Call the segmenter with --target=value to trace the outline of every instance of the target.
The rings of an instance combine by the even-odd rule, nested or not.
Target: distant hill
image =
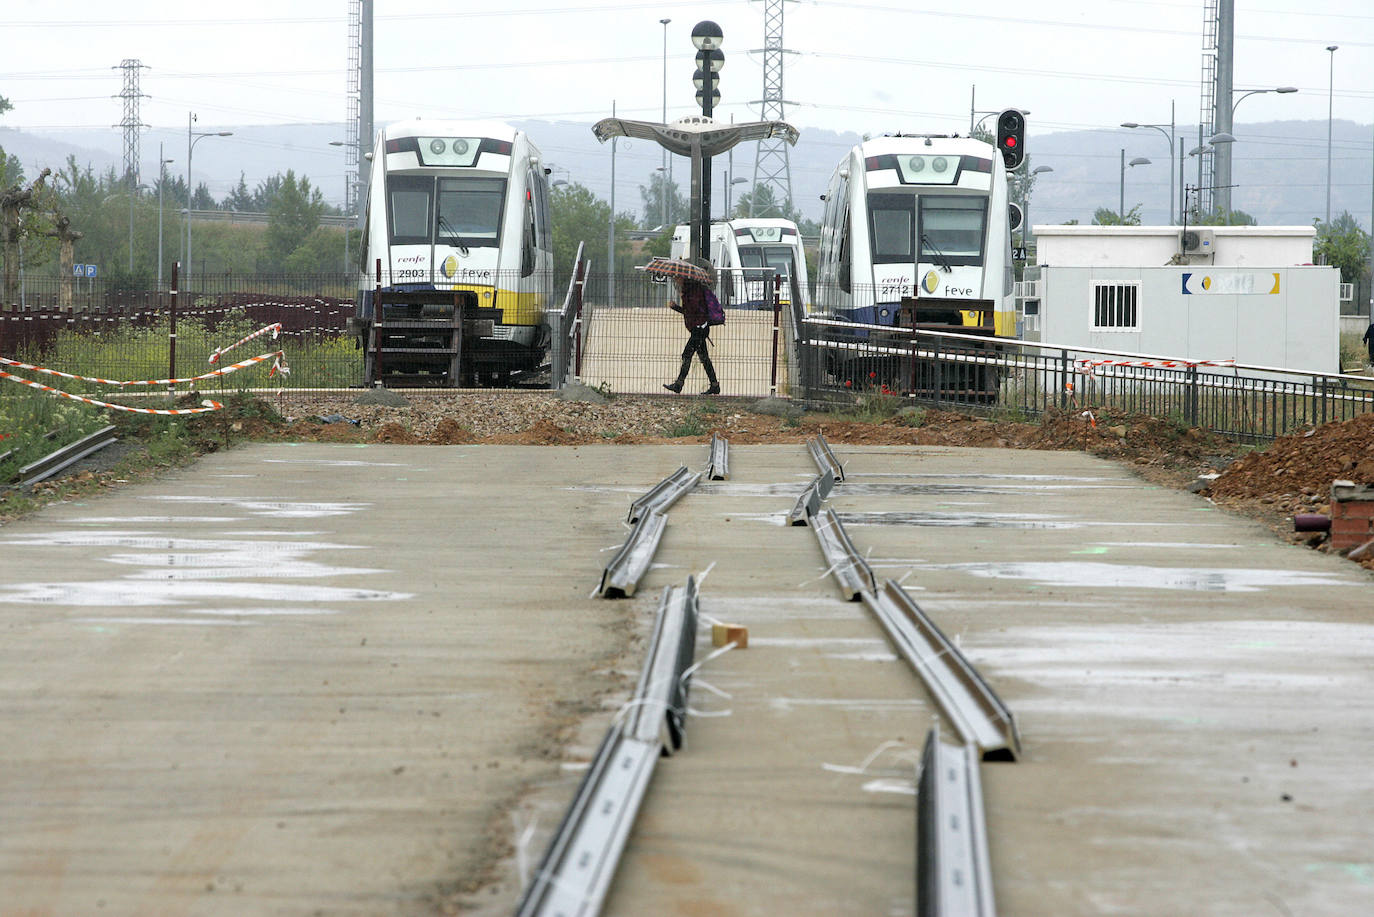
[[[1197,126],[1180,125],[1171,162],[1166,139],[1155,129],[1108,129],[1038,134],[1032,121],[1027,147],[1032,166],[1049,165],[1054,171],[1039,175],[1031,204],[1031,220],[1036,223],[1089,222],[1096,207],[1116,209],[1120,190],[1120,151],[1124,146],[1127,158],[1149,157],[1152,164],[1127,169],[1126,208],[1140,202],[1146,223],[1166,223],[1170,171],[1177,179],[1179,147],[1187,151],[1197,146]],[[1308,224],[1326,213],[1326,121],[1286,121],[1236,125],[1233,153],[1233,206],[1269,224]],[[223,197],[237,182],[241,171],[250,189],[265,177],[290,168],[309,177],[333,204],[343,199],[344,151],[329,144],[346,136],[342,123],[261,126],[214,126],[235,132],[233,137],[201,140],[195,148],[193,181],[206,181],[215,197]],[[583,184],[605,199],[610,193],[611,150],[594,139],[588,121],[513,121],[533,137],[557,177]],[[69,153],[98,170],[122,166],[122,134],[116,129],[36,133],[0,128],[0,147],[19,158],[31,175],[44,165],[61,167]],[[1349,210],[1366,227],[1370,219],[1370,126],[1337,120],[1333,126],[1332,213]],[[804,215],[820,218],[820,196],[838,160],[861,138],[856,134],[804,128],[790,155],[794,200]],[[640,189],[661,163],[661,150],[650,142],[622,139],[616,144],[616,211],[640,212]],[[185,175],[186,131],[154,129],[142,136],[144,180],[155,173],[159,141],[173,173]],[[733,176],[753,180],[754,147],[746,144],[733,153]],[[684,192],[689,185],[689,165],[679,157],[673,163],[673,178]],[[720,157],[712,165],[717,201],[730,158]],[[1196,161],[1184,156],[1187,184],[1197,184]],[[906,130],[919,130],[919,125],[900,125]]]

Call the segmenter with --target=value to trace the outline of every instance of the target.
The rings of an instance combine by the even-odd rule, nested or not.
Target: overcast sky
[[[798,126],[875,133],[968,131],[972,87],[979,112],[1014,106],[1029,110],[1029,133],[1114,127],[1123,121],[1169,123],[1172,101],[1180,125],[1198,120],[1203,0],[986,0],[981,5],[947,0],[802,0],[785,4],[787,119]],[[751,120],[762,88],[763,3],[735,0],[597,2],[593,0],[470,0],[447,4],[376,0],[376,122],[410,118],[501,118],[588,121],[609,114],[613,99],[622,115],[657,120],[663,106],[665,17],[669,119],[693,111],[691,27],[705,18],[719,23],[725,35],[721,117]],[[251,124],[342,121],[346,113],[348,0],[240,0],[236,4],[198,5],[171,2],[70,0],[59,7],[10,1],[1,15],[0,93],[15,104],[0,127],[110,130],[122,119],[120,61],[130,57],[143,62],[141,120],[152,126],[183,129],[193,109],[200,129]],[[1236,88],[1297,86],[1299,94],[1250,96],[1239,108],[1238,122],[1326,119],[1329,64],[1334,63],[1334,118],[1374,123],[1374,4],[1367,0],[1236,0]]]

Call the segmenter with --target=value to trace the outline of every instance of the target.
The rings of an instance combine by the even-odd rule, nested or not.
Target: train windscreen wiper
[[[920,238],[923,248],[929,248],[935,257],[935,263],[947,273],[952,271],[952,265],[940,249],[930,240],[929,236],[923,233]]]

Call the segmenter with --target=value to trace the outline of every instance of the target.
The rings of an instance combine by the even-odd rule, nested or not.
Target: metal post
[[[191,281],[192,269],[192,234],[191,229],[192,207],[192,155],[193,147],[192,124],[195,118],[194,113],[188,112],[188,143],[186,191],[187,199],[185,234],[186,238],[186,255],[184,281],[189,290]]]
[[[1213,128],[1216,133],[1230,133],[1232,129],[1233,99],[1234,0],[1219,0],[1217,27],[1216,84],[1214,107]],[[1214,207],[1228,223],[1231,210],[1232,156],[1230,143],[1219,143],[1213,157]]]
[[[667,195],[671,166],[666,147],[661,152],[660,192],[662,217],[662,226],[666,228],[668,223]],[[667,89],[667,26],[671,21],[670,17],[659,20],[663,28],[663,51],[662,114],[661,119],[663,123],[667,123],[666,111]]]
[[[1328,125],[1327,164],[1326,199],[1326,212],[1325,221],[1329,228],[1331,218],[1332,149],[1332,131],[1334,72],[1334,53],[1340,46],[1333,45],[1326,48],[1329,53]]]
[[[163,187],[165,183],[165,161],[163,157],[163,145],[160,141],[159,148],[158,208],[158,245],[157,268],[157,290],[161,290],[162,283],[163,247]]]
[[[1124,223],[1124,182],[1125,168],[1124,147],[1120,152],[1120,194],[1118,215]]]
[[[611,183],[610,192],[610,213],[608,231],[608,253],[607,257],[608,293],[609,306],[615,307],[616,302],[615,287],[616,283],[615,272],[615,199],[616,153],[617,142],[616,138],[612,138],[611,151],[612,149],[610,179]],[[612,117],[616,117],[616,100],[612,102]]]
[[[700,221],[701,248],[695,256],[709,260],[710,239],[711,185],[711,157],[703,156],[699,176],[701,201]],[[713,112],[713,95],[715,91],[715,74],[707,61],[703,68],[704,72],[701,107],[703,116],[710,118]],[[694,170],[694,181],[699,179]]]
[[[178,293],[179,286],[178,281],[180,263],[174,263],[171,282],[172,286],[171,295],[171,302],[169,316],[169,362],[168,379],[176,379],[176,349],[177,327]],[[169,386],[173,391],[175,386]]]
[[[771,290],[773,311],[772,351],[771,360],[770,394],[776,397],[777,393],[779,344],[780,328],[780,296],[781,276],[775,273]]]

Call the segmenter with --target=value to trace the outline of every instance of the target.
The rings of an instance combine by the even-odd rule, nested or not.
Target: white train
[[[809,308],[811,301],[806,257],[798,227],[791,220],[764,218],[742,218],[712,223],[708,258],[718,270],[722,303],[758,307],[766,301],[765,278],[770,282],[774,272],[784,277],[781,299],[785,303],[790,302],[791,278],[796,278],[801,301]],[[680,224],[675,228],[671,251],[672,257],[686,257],[689,246],[690,227]]]
[[[385,375],[430,376],[436,384],[458,385],[455,336],[422,326],[423,321],[441,321],[459,311],[463,325],[463,368],[470,379],[492,381],[541,365],[549,340],[544,314],[554,295],[553,261],[548,182],[539,151],[524,133],[500,123],[414,120],[385,126],[376,135],[362,241],[358,323],[369,354],[368,384]]]
[[[838,165],[827,189],[821,234],[816,298],[818,310],[835,317],[868,324],[932,327],[1014,337],[1015,319],[1007,172],[1001,153],[991,144],[967,137],[897,135],[871,139],[853,148]]]

